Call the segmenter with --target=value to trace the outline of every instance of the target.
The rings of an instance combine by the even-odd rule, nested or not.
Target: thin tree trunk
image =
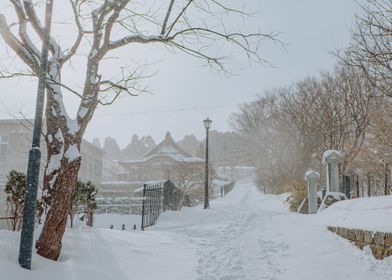
[[[79,158],[70,162],[65,159],[62,160],[61,170],[58,174],[54,188],[57,189],[56,190],[51,201],[51,205],[47,215],[41,235],[37,243],[37,252],[39,255],[52,260],[57,260],[60,254],[62,245],[62,240],[66,227],[69,210],[72,206],[72,202],[76,184],[78,172],[81,164],[81,159]]]
[[[86,225],[92,227],[93,227],[94,211],[94,210],[90,208],[92,207],[88,207],[87,212],[87,216]]]

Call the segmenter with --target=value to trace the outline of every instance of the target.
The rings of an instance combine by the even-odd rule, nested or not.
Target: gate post
[[[317,205],[317,182],[319,181],[320,177],[320,176],[319,172],[318,172],[310,170],[305,173],[305,181],[307,181],[308,185],[308,214],[313,214],[317,213],[318,208]]]
[[[339,151],[333,150],[331,150],[324,152],[322,164],[326,166],[327,182],[327,192],[340,192],[339,187],[339,170],[338,165],[343,157],[341,152]]]

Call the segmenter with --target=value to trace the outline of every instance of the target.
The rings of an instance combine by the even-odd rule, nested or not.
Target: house
[[[27,170],[28,154],[31,147],[32,127],[32,120],[27,120],[14,119],[10,120],[0,120],[0,185],[4,185],[8,174],[12,169],[22,172],[26,172]],[[79,178],[84,181],[92,181],[95,185],[100,185],[102,180],[103,159],[104,151],[98,147],[83,139],[81,146],[82,161],[79,173]],[[45,143],[42,139],[41,147],[43,147],[42,151],[41,172],[44,170],[46,163],[46,154]]]
[[[13,120],[0,120],[0,217],[5,216],[5,210],[6,204],[5,199],[6,197],[3,189],[7,180],[7,176],[11,170],[15,170],[21,172],[27,173],[28,154],[31,147],[32,129],[33,125],[31,120],[11,119]],[[104,151],[84,139],[81,146],[82,161],[79,173],[79,178],[84,181],[92,181],[95,185],[100,186],[102,180],[103,158]],[[41,148],[42,146],[41,174],[43,174],[46,163],[46,154],[45,143],[42,139]],[[0,229],[5,223],[0,221]]]
[[[120,161],[118,162],[127,172],[123,174],[121,179],[125,181],[140,181],[171,180],[178,185],[177,174],[172,170],[174,169],[178,170],[178,165],[193,167],[203,167],[204,160],[192,156],[176,144],[169,132],[167,132],[163,141],[150,151],[137,160],[125,161]]]

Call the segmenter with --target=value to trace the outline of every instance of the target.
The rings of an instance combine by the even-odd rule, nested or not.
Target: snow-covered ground
[[[194,280],[231,280],[235,279],[248,280],[264,279],[273,280],[333,280],[341,279],[370,280],[392,279],[392,257],[378,262],[366,251],[361,251],[339,237],[327,231],[324,224],[320,223],[321,215],[301,215],[289,212],[282,202],[283,196],[264,195],[258,192],[250,181],[237,182],[236,188],[223,199],[211,201],[211,209],[185,208],[179,212],[167,212],[160,217],[157,225],[144,232],[138,231],[121,231],[106,229],[90,229],[67,231],[60,262],[56,263],[45,260],[35,255],[33,263],[34,270],[30,272],[21,269],[16,265],[19,235],[0,230],[0,279],[23,279],[36,280],[53,279],[60,280],[64,279],[93,280],[107,279],[180,280],[187,279]]]
[[[140,231],[141,223],[141,215],[132,215],[110,214],[96,214],[98,215],[94,215],[94,227],[96,228],[105,229],[109,229],[111,225],[112,225],[114,229],[120,230],[122,229],[122,225],[125,225],[125,230],[133,230],[134,225],[136,225],[136,229]]]
[[[345,227],[355,229],[359,229],[375,231],[392,232],[392,208],[392,195],[386,196],[354,199],[340,202],[333,205],[325,211],[320,213],[320,222],[327,225]]]

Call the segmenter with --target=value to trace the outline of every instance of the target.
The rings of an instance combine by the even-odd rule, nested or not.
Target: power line
[[[171,113],[189,111],[218,108],[225,108],[229,107],[238,106],[238,104],[228,104],[224,105],[204,106],[197,106],[181,108],[167,109],[154,110],[146,111],[125,112],[123,113],[105,114],[103,115],[97,114],[96,117],[117,116],[139,115],[147,114],[162,113]]]

